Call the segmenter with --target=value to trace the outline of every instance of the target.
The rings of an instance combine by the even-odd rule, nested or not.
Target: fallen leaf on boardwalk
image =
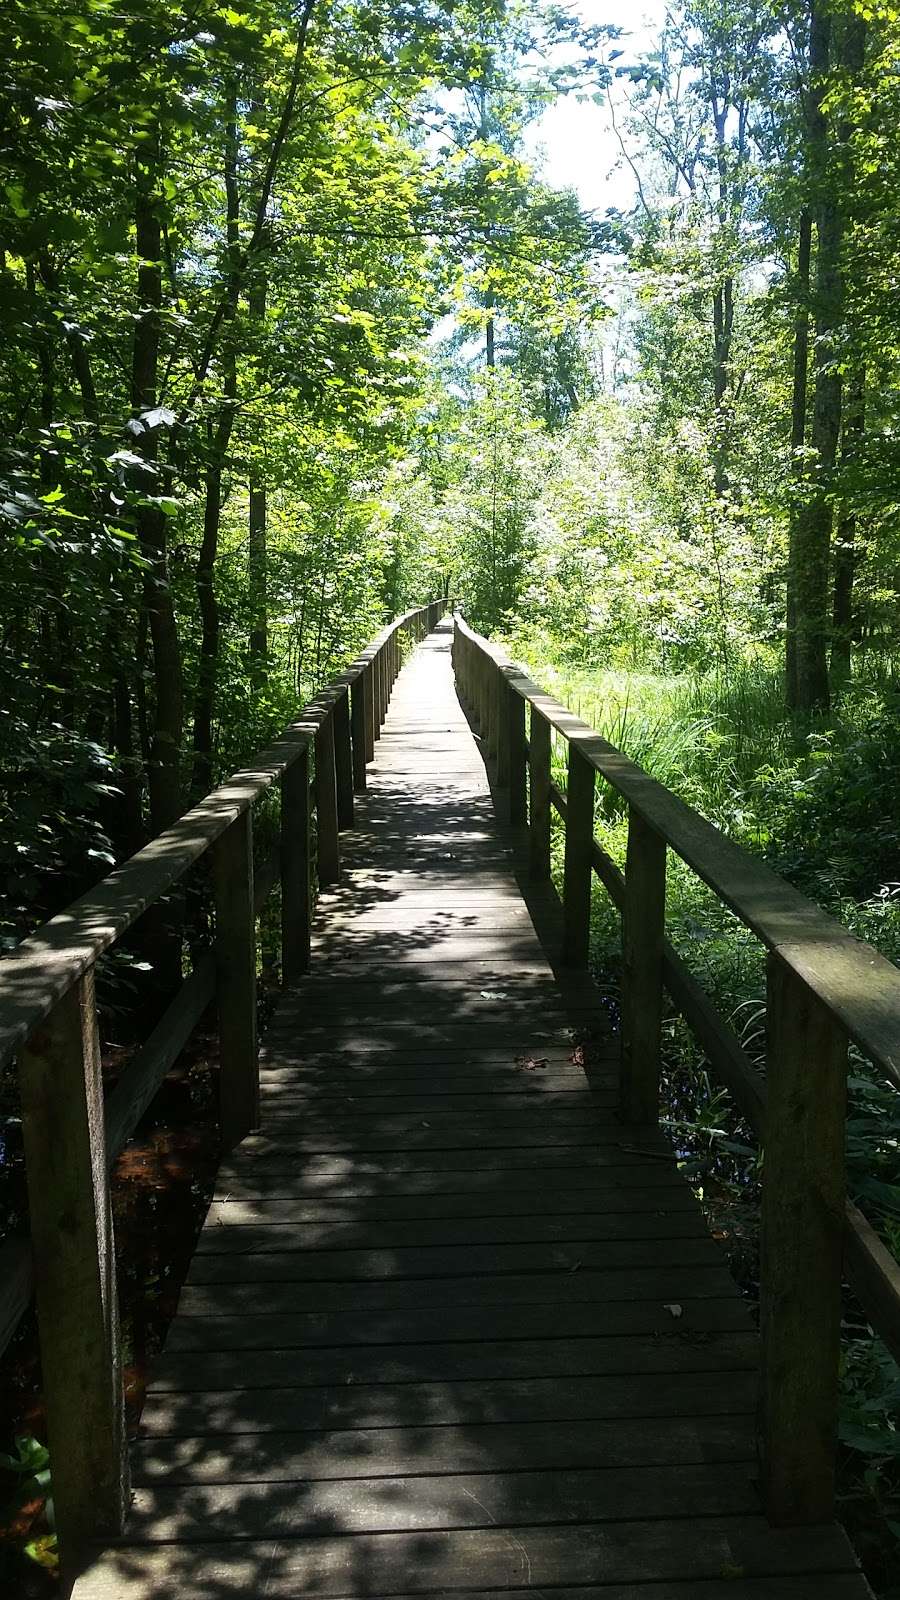
[[[520,1056],[515,1059],[517,1067],[527,1070],[531,1070],[544,1069],[548,1066],[549,1058],[537,1058],[530,1056]]]
[[[670,1314],[674,1318],[680,1318],[683,1314],[683,1306],[677,1303],[665,1303],[664,1307]]]
[[[570,1062],[576,1065],[584,1067],[585,1063],[584,1047],[579,1044],[574,1049],[569,1058]]]
[[[480,994],[482,998],[492,1001],[504,1001],[508,999],[508,995],[504,992],[487,990],[481,990]]]
[[[570,1274],[577,1272],[582,1266],[582,1262],[580,1260],[571,1265],[569,1269]]]

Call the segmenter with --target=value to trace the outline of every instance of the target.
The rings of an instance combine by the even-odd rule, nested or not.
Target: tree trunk
[[[792,473],[798,491],[805,474],[804,450],[806,443],[808,390],[810,269],[812,234],[812,218],[809,210],[804,210],[800,217],[797,274],[797,304],[795,313],[791,441]],[[798,507],[796,502],[792,508],[789,537],[786,609],[786,695],[788,707],[794,711],[798,706],[798,693],[796,634],[796,524]]]
[[[227,104],[225,148],[226,232],[228,271],[228,292],[222,357],[223,375],[223,403],[216,425],[208,424],[208,453],[203,538],[197,564],[195,580],[202,628],[194,718],[192,786],[201,795],[213,786],[213,730],[220,641],[219,609],[215,590],[215,565],[218,553],[222,500],[223,468],[234,424],[237,384],[233,329],[240,282],[237,169],[236,97],[232,87]]]
[[[814,396],[811,435],[811,457],[792,531],[792,565],[796,667],[796,710],[803,716],[829,708],[828,645],[830,628],[829,566],[832,525],[831,486],[841,422],[841,378],[835,345],[844,300],[841,267],[843,216],[831,166],[831,142],[824,103],[833,51],[832,24],[825,0],[812,0],[810,40],[810,83],[807,139],[817,238],[815,299],[816,305],[816,339],[814,355]]]
[[[251,682],[258,688],[265,685],[267,674],[268,649],[267,606],[267,493],[264,468],[258,453],[253,456],[249,494],[248,543],[248,578],[250,609],[249,651]],[[260,274],[249,295],[249,312],[259,339],[263,338],[267,288],[265,276]],[[260,451],[263,429],[257,428],[256,451]]]
[[[857,519],[852,500],[845,495],[843,511],[839,522],[834,552],[834,579],[831,656],[830,662],[832,689],[840,689],[850,678],[854,618],[853,592],[857,558],[856,541]],[[846,470],[858,452],[865,425],[865,371],[858,367],[849,383],[845,400],[842,439],[842,465]]]
[[[145,573],[143,602],[148,616],[152,648],[155,706],[148,780],[152,831],[156,834],[172,824],[180,814],[182,801],[180,768],[183,727],[183,669],[177,619],[168,574],[166,517],[158,507],[145,505],[136,512],[138,534],[148,566]],[[132,364],[132,404],[136,417],[156,406],[162,297],[161,226],[156,188],[158,147],[154,154],[137,158],[135,212],[139,307],[135,322]],[[159,494],[158,430],[145,428],[135,439],[135,447],[146,463],[145,482],[147,494]]]

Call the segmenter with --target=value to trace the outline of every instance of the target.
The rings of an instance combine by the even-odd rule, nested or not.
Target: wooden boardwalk
[[[457,1595],[602,1600],[862,1600],[870,1593],[838,1528],[772,1531],[759,1511],[753,1447],[757,1349],[750,1317],[662,1140],[614,1121],[616,1057],[586,979],[554,977],[553,895],[518,882],[516,841],[496,823],[483,763],[453,690],[447,625],[428,638],[399,677],[339,884],[320,898],[312,973],[285,997],[265,1044],[262,1132],[246,1139],[223,1170],[165,1353],[158,1364],[132,1460],[135,1494],[128,1532],[76,1584],[76,1600],[198,1600]],[[586,1074],[570,1030],[596,1037]]]

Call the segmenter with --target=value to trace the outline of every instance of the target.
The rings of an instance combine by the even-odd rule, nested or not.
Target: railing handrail
[[[427,607],[412,609],[384,627],[351,665],[319,692],[275,743],[260,753],[252,765],[231,775],[166,829],[62,911],[35,930],[0,961],[0,1068],[6,1065],[32,1030],[42,1022],[71,985],[207,852],[212,844],[313,744],[317,731],[330,714],[335,700],[364,673],[385,641]]]
[[[696,873],[768,949],[775,951],[846,1029],[863,1054],[874,1062],[900,1089],[900,970],[878,951],[849,932],[836,919],[636,764],[530,679],[500,648],[474,631],[458,614],[454,621],[462,633],[486,650],[507,677],[514,692],[537,710],[556,731],[575,744],[595,772],[607,781]]]
[[[846,1194],[844,1175],[847,1051],[850,1038],[895,1084],[900,1083],[900,971],[594,732],[456,614],[454,618],[454,662],[462,700],[470,707],[489,756],[495,757],[498,786],[508,789],[510,821],[528,824],[532,876],[548,880],[551,868],[551,810],[564,821],[563,960],[579,968],[588,963],[592,880],[597,875],[623,918],[621,1114],[626,1121],[649,1124],[658,1120],[663,987],[698,1037],[713,1070],[765,1145],[761,1276],[763,1485],[770,1516],[777,1522],[821,1522],[833,1514],[842,1265],[871,1324],[900,1361],[900,1266]],[[761,1075],[665,933],[666,850],[670,846],[767,946],[767,1072]],[[595,776],[599,774],[628,802],[628,848],[625,874],[594,837]],[[552,778],[551,732],[555,728],[568,744],[568,781],[565,794]],[[526,705],[532,716],[526,739]]]

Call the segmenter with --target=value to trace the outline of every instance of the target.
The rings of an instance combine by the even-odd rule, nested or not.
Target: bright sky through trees
[[[607,106],[572,93],[559,99],[526,130],[525,145],[530,154],[540,150],[543,156],[543,175],[554,187],[574,187],[584,208],[601,214],[611,206],[627,211],[634,202],[635,179],[624,159],[612,128]],[[587,26],[615,25],[623,31],[618,47],[623,51],[622,61],[629,61],[652,48],[667,15],[665,0],[581,0],[573,10]],[[617,80],[611,88],[615,106],[624,108],[622,85]]]

